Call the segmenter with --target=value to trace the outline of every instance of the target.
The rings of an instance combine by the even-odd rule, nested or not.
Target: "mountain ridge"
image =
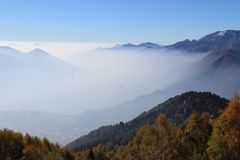
[[[157,43],[149,42],[145,42],[137,44],[131,43],[130,42],[121,44],[117,44],[114,46],[110,48],[99,48],[88,51],[89,52],[96,52],[99,50],[104,50],[127,49],[154,49],[155,52],[159,49],[173,50],[177,50],[189,53],[198,53],[203,54],[219,50],[226,48],[228,48],[234,45],[239,45],[240,43],[240,30],[225,30],[223,31],[217,31],[206,35],[198,39],[194,39],[192,40],[186,39],[182,41],[179,41],[173,44],[161,45]],[[77,54],[72,57],[78,57],[79,54]]]
[[[74,141],[68,144],[67,146],[77,151],[91,148],[101,144],[109,144],[110,148],[116,145],[120,145],[127,144],[127,142],[131,140],[137,130],[141,127],[147,124],[154,124],[157,116],[161,113],[166,114],[171,122],[178,125],[183,123],[190,116],[192,112],[208,112],[212,117],[216,117],[221,109],[225,107],[228,101],[227,100],[209,92],[196,92],[190,91],[176,96],[169,99],[146,112],[144,112],[130,121],[125,123],[123,122],[113,125],[103,126],[97,129],[90,132],[86,135],[82,136]]]
[[[119,121],[125,121],[129,120],[144,111],[148,110],[152,107],[164,101],[168,98],[173,96],[184,92],[189,90],[200,91],[210,91],[215,93],[223,97],[229,98],[236,92],[240,90],[240,72],[238,59],[238,55],[240,55],[239,45],[235,44],[222,49],[217,50],[210,53],[205,53],[204,58],[196,64],[191,67],[196,74],[192,75],[181,81],[170,85],[165,88],[161,89],[157,89],[151,93],[146,95],[139,96],[135,98],[111,107],[106,108],[106,109],[90,111],[79,115],[76,119],[74,123],[72,124],[73,128],[82,128],[75,135],[79,136],[88,132],[93,129],[98,127],[102,125],[106,125],[116,123]],[[214,34],[215,35],[222,36],[223,32],[219,32]],[[90,122],[87,127],[83,126],[86,121]],[[210,62],[206,62],[205,59],[210,59]],[[200,68],[202,70],[197,70]],[[94,117],[94,120],[91,118]],[[64,136],[60,137],[63,138]]]
[[[187,39],[183,41],[178,42],[174,44],[166,46],[167,49],[182,50],[190,52],[198,52],[203,53],[215,51],[230,47],[233,45],[240,44],[240,30],[227,30],[223,31],[219,31],[212,33],[209,34],[197,40],[191,40],[191,41]]]

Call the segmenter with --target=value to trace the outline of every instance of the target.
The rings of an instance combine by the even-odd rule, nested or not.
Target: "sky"
[[[168,44],[187,39],[197,39],[206,34],[219,30],[236,29],[240,29],[240,12],[239,8],[240,4],[240,0],[203,0],[199,1],[189,0],[114,0],[20,0],[0,0],[0,8],[1,12],[0,17],[0,45],[6,42],[31,42],[35,44],[44,42],[59,43],[58,47],[63,43],[85,44],[93,43],[92,48],[97,47],[101,44],[123,43],[127,42],[138,43],[149,41],[162,44]],[[67,57],[66,53],[61,53],[60,57]],[[29,47],[23,51],[27,51],[33,48]]]

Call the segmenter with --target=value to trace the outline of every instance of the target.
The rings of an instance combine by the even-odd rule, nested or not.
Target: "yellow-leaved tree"
[[[240,97],[239,95],[235,95],[231,100],[228,105],[226,109],[224,110],[216,121],[214,125],[213,133],[208,143],[209,147],[208,148],[208,152],[210,160],[239,160],[240,158]]]

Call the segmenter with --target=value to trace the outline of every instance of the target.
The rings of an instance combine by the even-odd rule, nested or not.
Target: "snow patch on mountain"
[[[226,31],[221,31],[217,33],[218,38],[219,37],[221,37],[225,36]]]

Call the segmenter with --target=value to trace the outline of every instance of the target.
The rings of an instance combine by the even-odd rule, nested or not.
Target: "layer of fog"
[[[8,46],[14,48],[23,52],[30,52],[30,51],[35,49],[36,48],[40,48],[46,51],[51,53],[53,55],[60,58],[66,58],[80,52],[83,52],[94,49],[94,48],[103,47],[111,47],[116,44],[112,42],[87,42],[55,42],[35,41],[6,41],[0,40],[0,46]]]
[[[65,69],[51,71],[51,67],[47,66],[44,71],[36,70],[37,67],[22,69],[11,69],[11,71],[1,68],[1,75],[0,86],[1,87],[0,94],[1,98],[0,105],[0,110],[14,110],[18,111],[25,110],[36,110],[66,114],[77,114],[87,110],[106,108],[135,98],[140,95],[148,94],[154,91],[165,87],[184,78],[188,75],[188,70],[191,65],[202,57],[195,54],[185,54],[177,51],[171,52],[165,50],[137,49],[97,49],[90,52],[82,53],[67,60],[78,68],[72,73],[59,75],[55,73]],[[41,66],[46,64],[37,64]]]

